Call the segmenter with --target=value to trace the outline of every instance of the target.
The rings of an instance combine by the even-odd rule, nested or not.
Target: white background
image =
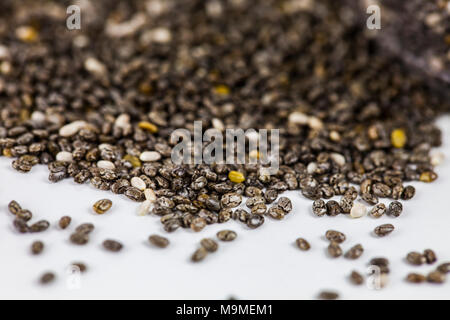
[[[435,250],[439,259],[438,263],[450,260],[450,116],[438,121],[443,131],[445,145],[440,149],[446,155],[446,162],[436,169],[440,177],[434,184],[416,183],[417,193],[414,199],[404,203],[404,213],[398,218],[384,217],[377,219],[366,217],[354,220],[344,215],[333,217],[314,217],[311,211],[311,201],[299,196],[299,191],[289,193],[294,205],[293,212],[282,221],[269,220],[257,230],[250,230],[242,224],[233,221],[209,226],[199,233],[180,229],[169,235],[165,234],[157,216],[138,217],[136,213],[137,204],[123,197],[95,189],[89,185],[79,186],[69,179],[53,185],[47,180],[48,170],[42,166],[35,167],[30,174],[20,174],[11,168],[10,159],[0,158],[0,298],[79,299],[113,298],[148,299],[226,299],[232,296],[241,299],[315,299],[322,289],[336,290],[342,299],[450,299],[450,278],[444,285],[422,284],[417,285],[406,283],[404,279],[408,272],[428,272],[436,266],[410,266],[405,261],[406,254],[414,250],[421,251],[427,248]],[[351,284],[347,277],[353,269],[365,273],[370,258],[385,255],[391,262],[390,282],[387,287],[379,291]],[[7,203],[13,199],[34,213],[33,221],[46,218],[52,224],[48,231],[38,234],[18,234],[12,227],[13,216],[7,211]],[[342,231],[348,236],[343,245],[344,251],[360,242],[366,250],[359,260],[351,261],[344,258],[332,259],[326,255],[327,242],[323,235],[328,228]],[[225,228],[235,230],[239,237],[233,242],[221,243],[218,251],[208,256],[203,262],[194,264],[189,259],[203,237],[215,237],[216,232]],[[67,240],[74,227],[83,222],[93,222],[96,227],[87,246],[75,246]],[[73,290],[67,285],[67,266],[74,261],[86,262],[89,269],[81,278],[81,288]],[[113,208],[103,216],[94,215],[91,204],[102,198],[113,199]],[[160,249],[150,246],[147,241],[148,236],[154,233],[165,235],[172,241],[168,248]],[[393,223],[397,229],[386,238],[377,238],[372,233],[373,228],[384,223]],[[125,248],[119,253],[106,252],[100,244],[107,238],[121,240]],[[39,277],[45,270],[57,273],[56,282],[44,287],[37,282]],[[310,251],[302,252],[295,247],[294,242],[297,237],[305,237],[313,245]],[[39,256],[30,255],[30,245],[35,240],[42,240],[45,244],[44,252]],[[55,226],[62,215],[69,215],[74,219],[67,230],[60,230]]]

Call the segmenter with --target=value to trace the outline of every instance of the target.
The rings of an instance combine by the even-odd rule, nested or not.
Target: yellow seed
[[[123,160],[130,162],[134,168],[139,167],[141,167],[141,162],[138,157],[136,157],[128,154],[123,157]]]
[[[16,35],[21,41],[26,42],[34,42],[37,40],[38,34],[37,30],[34,28],[30,26],[23,26],[16,29]]]
[[[10,157],[12,157],[11,149],[9,148],[4,148],[2,152],[3,156]]]
[[[405,131],[402,129],[395,129],[391,134],[391,141],[392,145],[396,148],[402,148],[405,146],[407,139]]]
[[[20,112],[20,120],[22,121],[26,121],[30,119],[30,113],[28,109],[21,109]]]
[[[153,91],[153,89],[152,87],[149,83],[145,82],[144,82],[139,85],[139,92],[146,95],[150,95]]]
[[[240,183],[246,180],[244,176],[241,172],[235,171],[230,171],[228,176],[230,180],[231,181],[235,183]]]
[[[215,93],[219,95],[228,95],[230,93],[230,89],[225,85],[219,85],[214,88]]]
[[[141,121],[143,122],[139,122],[138,127],[144,130],[148,131],[152,133],[157,133],[158,131],[158,127],[155,125],[151,123],[146,121]]]
[[[422,173],[421,173],[420,177],[420,181],[428,183],[435,181],[437,178],[437,174],[433,172],[427,171]]]

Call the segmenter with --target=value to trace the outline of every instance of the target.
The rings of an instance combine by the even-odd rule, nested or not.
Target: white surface
[[[450,117],[445,117],[438,122],[444,131],[444,147],[440,150],[445,153],[446,161],[437,170],[440,177],[434,184],[416,183],[417,193],[414,199],[404,203],[404,213],[398,218],[383,217],[379,219],[367,217],[352,219],[343,215],[335,217],[314,217],[311,211],[311,201],[297,195],[299,191],[288,194],[293,198],[294,211],[282,221],[267,220],[258,230],[250,230],[236,221],[209,226],[199,233],[181,229],[168,236],[172,244],[166,249],[152,248],[146,241],[151,233],[165,234],[157,217],[151,216],[140,217],[136,215],[137,205],[124,197],[97,190],[88,185],[80,186],[69,180],[53,185],[47,180],[48,170],[42,166],[35,167],[30,174],[19,174],[10,167],[10,159],[0,158],[0,298],[52,298],[61,299],[70,298],[197,299],[225,299],[232,295],[241,299],[314,299],[322,289],[338,290],[342,299],[450,299],[450,279],[443,285],[422,284],[416,285],[405,283],[404,278],[408,272],[414,271],[426,273],[437,265],[414,267],[405,263],[404,258],[409,251],[431,248],[438,254],[439,262],[450,261],[450,211],[446,201],[450,201]],[[380,291],[368,289],[365,285],[357,287],[348,282],[348,275],[354,269],[365,273],[369,259],[376,256],[385,256],[391,260],[390,284]],[[13,217],[7,210],[7,203],[13,199],[33,212],[34,220],[47,219],[53,224],[45,233],[18,235],[11,226]],[[348,236],[343,246],[344,251],[360,242],[366,251],[359,260],[351,261],[344,258],[332,259],[326,255],[327,242],[322,238],[327,229],[336,229],[344,232]],[[193,264],[189,259],[202,237],[215,237],[216,232],[225,228],[237,231],[239,237],[232,243],[221,242],[218,252],[210,255],[201,263]],[[87,246],[74,246],[67,240],[74,227],[83,222],[93,222],[96,227]],[[71,290],[67,285],[66,267],[72,261],[83,261],[88,265],[89,271],[81,276],[81,289]],[[106,197],[113,200],[113,208],[103,216],[94,215],[91,206],[97,200]],[[124,251],[117,253],[105,252],[100,243],[107,238],[118,239],[124,243]],[[397,229],[386,238],[376,238],[371,233],[374,228],[382,223],[393,223]],[[38,284],[38,277],[47,269],[57,273],[57,281],[45,287]],[[29,244],[38,239],[43,240],[46,246],[41,256],[31,256]],[[306,238],[312,245],[310,252],[300,252],[293,243],[300,236]],[[62,215],[69,215],[74,219],[67,230],[58,230],[56,223]]]

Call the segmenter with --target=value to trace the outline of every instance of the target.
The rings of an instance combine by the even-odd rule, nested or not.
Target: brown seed
[[[274,219],[279,220],[283,219],[285,216],[285,211],[277,206],[272,206],[266,213],[266,215]]]
[[[326,203],[327,208],[327,215],[331,216],[335,216],[341,213],[342,211],[341,207],[340,207],[338,202],[333,200],[331,200]]]
[[[204,247],[200,247],[202,248],[197,249],[191,257],[191,260],[194,262],[199,262],[201,261],[207,256],[208,252]]]
[[[259,227],[263,224],[265,220],[263,216],[258,214],[253,214],[247,219],[246,223],[249,228],[254,229],[255,229]]]
[[[212,239],[208,238],[203,238],[200,243],[202,247],[206,249],[209,252],[213,252],[217,251],[218,247],[218,243]]]
[[[59,221],[59,223],[58,223],[60,228],[62,229],[66,229],[69,225],[71,221],[71,217],[67,216],[63,216]]]
[[[27,221],[31,220],[32,216],[32,214],[29,210],[25,209],[23,209],[19,211],[16,216],[18,216],[16,217],[25,221]]]
[[[392,216],[395,217],[399,217],[401,214],[403,210],[403,207],[401,203],[397,201],[394,201],[389,204],[389,207],[387,211],[387,214]]]
[[[98,214],[103,214],[108,211],[111,207],[112,205],[112,201],[108,199],[100,199],[102,200],[98,200],[93,206],[93,210]]]
[[[336,258],[341,256],[342,254],[343,253],[341,248],[338,243],[332,241],[329,245],[328,248],[328,252],[331,257]]]
[[[222,241],[233,241],[237,236],[236,232],[229,230],[221,230],[223,231],[219,231],[217,234],[218,239]]]
[[[190,227],[193,231],[198,232],[202,230],[206,225],[206,220],[200,217],[197,217],[193,219],[191,224]]]
[[[33,241],[31,248],[32,254],[36,255],[41,253],[43,251],[44,247],[44,246],[43,242],[39,241],[35,241],[34,243]]]
[[[17,231],[21,233],[25,233],[29,232],[29,228],[27,224],[27,222],[22,219],[17,218],[13,220],[13,225]]]
[[[379,258],[374,258],[370,260],[369,264],[371,265],[380,266],[389,266],[389,262],[388,259],[381,257],[377,257]]]
[[[338,231],[332,230],[328,230],[325,235],[326,239],[333,242],[340,243],[344,242],[346,239],[346,237],[344,233]]]
[[[350,280],[353,284],[358,285],[360,285],[364,283],[364,279],[362,275],[356,271],[352,271],[352,273],[350,275]]]
[[[30,232],[41,232],[47,230],[50,225],[48,221],[44,220],[40,220],[42,221],[39,221],[30,226]]]
[[[94,229],[94,225],[91,223],[84,223],[80,225],[75,229],[75,232],[80,233],[87,234],[91,233]]]
[[[385,214],[387,209],[386,210],[386,205],[382,203],[378,203],[371,209],[370,214],[371,216],[375,218],[379,218]]]
[[[45,273],[41,276],[40,281],[41,284],[48,284],[55,280],[55,274],[51,272],[46,272],[48,273]]]
[[[157,235],[150,235],[148,239],[150,243],[160,248],[165,248],[169,245],[169,241],[167,238]]]
[[[304,251],[308,251],[310,249],[310,245],[308,241],[302,238],[298,238],[297,240],[296,238],[296,244],[299,249]]]
[[[438,271],[432,271],[434,272],[430,272],[427,276],[427,281],[431,283],[434,283],[439,284],[444,283],[446,279],[446,275],[445,274]]]
[[[427,262],[425,256],[417,252],[409,252],[406,258],[409,263],[413,265],[421,265]]]
[[[123,247],[123,246],[120,242],[113,240],[105,240],[103,243],[103,247],[107,250],[112,252],[116,252],[120,251]]]
[[[395,229],[393,225],[391,224],[382,224],[384,225],[377,226],[374,230],[374,232],[377,236],[382,237],[383,237],[389,234]]]
[[[82,245],[86,244],[89,240],[89,234],[87,233],[80,232],[76,232],[72,234],[71,233],[70,240],[71,242],[78,245]]]
[[[87,270],[87,266],[83,263],[79,262],[73,262],[75,263],[71,263],[71,267],[74,268],[76,268],[78,271],[83,273],[84,272]]]
[[[325,201],[321,199],[320,199],[313,201],[313,205],[312,207],[313,213],[317,216],[324,216],[327,212],[327,207]]]
[[[15,215],[17,215],[22,209],[20,205],[14,200],[13,200],[8,204],[8,208],[11,213]]]
[[[363,254],[364,250],[361,244],[357,244],[348,250],[345,254],[345,258],[355,260],[353,259],[357,259]]]
[[[437,268],[437,272],[438,271],[445,274],[450,273],[450,262],[446,262],[448,263],[444,263],[440,264]]]
[[[322,291],[319,295],[319,299],[326,300],[335,300],[339,298],[339,297],[338,293],[329,291]]]
[[[426,261],[427,264],[432,264],[437,261],[437,259],[436,255],[433,250],[429,249],[425,249],[423,256],[424,254]]]
[[[424,275],[416,273],[409,273],[406,278],[406,281],[412,283],[421,283],[426,281],[427,279]]]

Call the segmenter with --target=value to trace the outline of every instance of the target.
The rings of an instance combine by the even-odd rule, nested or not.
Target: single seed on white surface
[[[46,118],[45,114],[43,112],[39,111],[34,111],[31,115],[31,120],[35,122],[44,122]]]
[[[156,151],[143,151],[140,156],[140,160],[146,162],[159,161],[157,160],[161,159],[161,155]]]
[[[354,202],[352,209],[351,207],[350,216],[353,218],[359,218],[365,215],[367,211],[367,209],[365,205],[361,203],[357,202],[355,204]]]
[[[443,163],[444,159],[444,154],[441,152],[436,152],[432,154],[430,158],[430,162],[433,166],[437,166]]]
[[[345,158],[342,154],[336,153],[331,153],[330,156],[333,161],[338,165],[341,166],[345,165],[346,161],[345,162]]]
[[[130,116],[127,114],[122,114],[118,116],[115,121],[115,126],[122,128],[124,128],[130,126]]]
[[[73,158],[72,153],[66,151],[62,151],[57,153],[56,158],[57,161],[68,162],[72,162],[73,160]]]
[[[138,209],[138,214],[139,216],[143,216],[149,214],[153,206],[153,204],[150,200],[146,200],[142,202]]]
[[[290,114],[288,118],[288,122],[295,124],[305,125],[308,123],[309,119],[309,117],[305,114],[301,112],[295,111]]]
[[[312,116],[308,118],[308,124],[311,129],[320,130],[323,128],[323,123],[319,118]]]
[[[106,160],[101,160],[97,162],[97,167],[99,168],[112,170],[115,169],[115,165],[110,161]]]
[[[152,203],[154,203],[155,202],[157,198],[155,193],[154,190],[150,188],[146,188],[144,191],[144,195],[146,199]]]
[[[60,128],[59,133],[60,136],[65,137],[69,137],[74,135],[80,130],[86,126],[86,122],[81,120],[79,120],[68,124]]]
[[[146,189],[146,185],[144,181],[140,178],[138,177],[135,177],[131,178],[131,185],[136,188],[142,191]]]
[[[308,164],[307,169],[307,173],[312,174],[317,170],[318,166],[316,162],[312,162]]]

